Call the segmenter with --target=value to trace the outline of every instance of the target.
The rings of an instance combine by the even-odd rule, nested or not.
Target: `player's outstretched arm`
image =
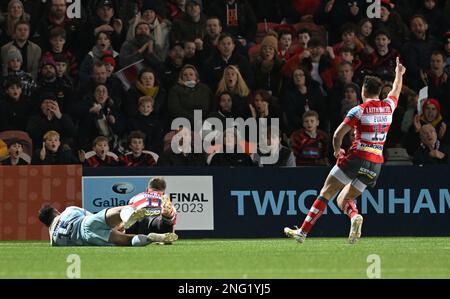
[[[403,76],[406,72],[406,68],[400,63],[400,60],[398,56],[396,60],[395,79],[393,85],[393,87],[388,96],[390,97],[394,96],[397,100],[399,97],[402,89],[403,81]]]
[[[345,154],[345,152],[341,147],[343,138],[352,128],[348,125],[344,123],[340,123],[342,124],[338,127],[334,133],[333,138],[333,143],[334,155],[337,159],[341,155]]]

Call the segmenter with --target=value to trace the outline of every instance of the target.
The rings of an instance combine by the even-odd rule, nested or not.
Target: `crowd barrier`
[[[80,205],[93,212],[106,208],[126,204],[131,197],[145,189],[149,178],[156,176],[165,176],[168,186],[167,191],[178,211],[177,229],[181,237],[212,238],[252,238],[281,237],[283,227],[299,225],[318,193],[329,170],[327,167],[281,168],[83,168],[81,178],[81,169],[75,166],[49,167],[30,166],[10,169],[0,168],[0,239],[46,239],[47,235],[38,222],[35,214],[42,202],[54,201],[61,207],[68,204]],[[357,202],[360,212],[365,217],[364,236],[450,236],[450,199],[449,184],[450,166],[418,167],[384,166],[376,187],[367,189]],[[343,215],[334,202],[330,203],[325,213],[315,226],[311,236],[344,236],[348,233],[349,223],[347,216]]]

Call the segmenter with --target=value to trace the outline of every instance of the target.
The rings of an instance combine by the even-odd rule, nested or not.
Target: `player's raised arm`
[[[400,63],[400,60],[398,56],[396,60],[395,79],[393,85],[393,87],[388,96],[390,97],[392,96],[398,99],[400,95],[402,89],[403,81],[403,76],[406,72],[406,68]]]

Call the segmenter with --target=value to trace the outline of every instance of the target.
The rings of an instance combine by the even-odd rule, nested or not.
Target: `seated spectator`
[[[61,112],[60,108],[55,96],[52,94],[46,94],[41,97],[42,101],[40,105],[40,112],[29,119],[27,123],[27,131],[32,139],[34,144],[42,144],[42,138],[47,131],[55,131],[59,133],[61,138],[60,139],[63,144],[73,145],[73,140],[77,134],[75,126],[70,116]]]
[[[8,141],[8,157],[5,159],[0,161],[0,165],[18,166],[23,165],[30,165],[29,156],[28,159],[24,156],[23,147],[20,141],[16,139],[12,139]]]
[[[224,131],[223,136],[223,143],[221,149],[218,153],[213,153],[209,165],[216,167],[249,167],[256,166],[252,159],[249,155],[245,153],[245,149],[241,145],[243,140],[240,135],[238,131],[234,128],[229,128]]]
[[[288,61],[294,54],[291,47],[292,45],[292,33],[287,31],[283,31],[279,33],[278,48],[278,55],[281,61],[284,62]]]
[[[85,153],[83,150],[80,150],[79,155],[79,159],[85,166],[90,167],[112,167],[120,165],[118,156],[110,151],[108,138],[101,136],[97,136],[93,142],[92,152]]]
[[[127,117],[133,117],[138,115],[138,104],[140,98],[146,96],[146,97],[150,96],[154,100],[153,105],[153,111],[160,116],[166,117],[167,111],[167,103],[166,98],[167,94],[163,86],[161,86],[159,81],[156,76],[156,73],[152,70],[148,68],[144,68],[139,71],[136,83],[128,89],[127,95],[124,99],[123,106],[125,113]]]
[[[51,30],[50,35],[50,43],[51,47],[49,51],[45,52],[42,57],[42,60],[47,59],[52,59],[56,61],[56,55],[61,55],[65,56],[68,61],[68,73],[73,80],[78,80],[78,63],[76,57],[72,53],[72,52],[65,47],[66,43],[66,33],[64,29],[60,27],[56,27]]]
[[[196,40],[186,40],[183,42],[183,46],[185,54],[185,60],[186,64],[190,64],[195,66],[198,70],[202,65],[203,61],[209,57],[205,57],[203,51],[203,42],[201,39],[197,38]]]
[[[445,62],[446,56],[444,52],[437,50],[439,51],[433,51],[430,58],[430,68],[424,72],[421,72],[425,86],[428,86],[428,96],[437,99],[440,103],[442,107],[442,113],[445,119],[450,119],[450,104],[448,100],[450,91],[450,74],[445,71]]]
[[[195,133],[190,131],[186,128],[179,128],[177,131],[171,132],[166,135],[168,138],[170,135],[170,140],[166,140],[168,141],[167,150],[165,145],[164,147],[165,149],[158,159],[157,166],[163,167],[178,166],[193,167],[202,166],[206,166],[206,159],[204,153],[198,153],[201,149],[194,149],[194,139]],[[201,138],[198,135],[197,138]]]
[[[132,131],[128,137],[128,146],[131,151],[121,156],[120,159],[121,164],[127,167],[134,167],[155,166],[157,162],[157,156],[148,151],[144,151],[145,145],[145,138],[146,138],[145,134],[139,131]]]
[[[312,79],[309,72],[304,67],[300,67],[293,72],[292,81],[288,84],[285,90],[284,95],[281,100],[281,106],[286,118],[288,137],[294,132],[302,128],[301,116],[307,111],[312,110],[316,111],[324,117],[326,110],[324,99],[318,83]]]
[[[342,101],[341,102],[341,109],[340,113],[341,119],[344,119],[348,112],[350,110],[354,107],[360,104],[361,100],[360,102],[358,95],[360,94],[360,89],[358,85],[354,83],[351,83],[344,86],[344,97]]]
[[[140,131],[144,133],[145,139],[144,138],[145,149],[158,153],[162,152],[163,128],[158,116],[154,111],[153,108],[154,99],[150,96],[143,96],[138,101],[138,115],[132,117],[128,119],[129,127],[130,131]]]
[[[264,90],[258,90],[254,92],[253,99],[253,103],[250,107],[252,111],[253,117],[257,119],[258,127],[262,124],[260,119],[267,119],[267,126],[275,125],[274,121],[278,121],[278,129],[284,134],[286,131],[286,127],[278,104],[275,98],[270,95],[268,91]]]
[[[204,37],[203,38],[203,45],[204,57],[210,57],[218,45],[218,40],[223,30],[221,21],[220,20],[217,16],[208,16],[207,20],[206,21],[206,33]]]
[[[308,111],[303,114],[303,129],[296,131],[291,135],[290,144],[292,150],[296,158],[296,166],[317,166],[321,165],[324,166],[328,165],[328,153],[329,137],[324,131],[318,130],[319,122],[319,115],[314,111]]]
[[[174,86],[175,86],[179,76],[180,71],[186,63],[185,52],[182,43],[176,43],[171,46],[167,57],[164,62],[163,67],[163,71],[162,78],[162,82],[166,90],[170,90]]]
[[[361,68],[363,65],[362,61],[357,57],[356,58],[355,53],[353,49],[346,47],[342,47],[337,51],[337,55],[332,63],[336,66],[345,61],[351,63],[353,67],[353,71],[356,73],[357,72],[362,71]],[[333,76],[336,76],[336,73],[334,73]]]
[[[266,145],[262,146],[260,143],[258,146],[258,153],[254,157],[255,163],[262,167],[296,167],[296,162],[295,157],[292,151],[287,147],[281,144],[281,138],[279,134],[268,130],[267,134],[267,138]],[[271,161],[275,155],[279,158],[273,163],[268,163],[264,161]],[[264,152],[261,150],[264,149]]]
[[[46,165],[60,165],[75,164],[79,164],[78,160],[73,154],[71,150],[61,146],[60,136],[58,132],[54,131],[49,131],[44,134],[43,139],[44,141],[41,149],[36,149],[32,160],[33,164]]]
[[[7,61],[9,50],[12,48],[16,48],[22,53],[26,53],[27,55],[26,59],[22,61],[22,69],[32,75],[35,80],[37,77],[38,71],[40,58],[42,53],[41,49],[38,45],[34,43],[29,40],[30,34],[30,26],[28,22],[24,21],[19,21],[15,24],[14,35],[14,40],[5,45],[1,49],[1,55],[3,67],[3,74],[5,77],[8,73],[8,61]]]
[[[391,35],[392,43],[392,47],[398,49],[402,46],[409,36],[409,29],[403,21],[401,16],[399,15],[399,11],[394,10],[392,3],[388,0],[381,0],[381,9],[380,13],[381,17],[374,25],[375,25],[374,31],[381,29],[388,31]]]
[[[129,21],[129,27],[126,40],[132,40],[135,36],[135,31],[136,25],[141,22],[145,22],[149,24],[152,30],[151,34],[156,44],[161,50],[162,57],[166,57],[169,49],[169,35],[171,30],[172,24],[169,20],[163,18],[157,14],[157,3],[153,0],[143,0],[142,3],[142,7],[140,11],[134,18]]]
[[[68,57],[62,54],[56,54],[54,57],[55,64],[56,68],[56,73],[57,79],[64,88],[64,90],[69,90],[71,95],[75,92],[74,86],[74,82],[73,78],[69,75],[68,71],[69,63]]]
[[[344,47],[352,49],[354,51],[355,55],[357,55],[362,52],[364,46],[358,38],[357,39],[356,33],[356,29],[355,25],[351,23],[346,23],[348,24],[344,24],[341,28],[341,41],[334,45],[333,48],[334,53],[338,52],[340,48]]]
[[[169,119],[173,120],[180,117],[187,119],[193,124],[194,122],[194,110],[200,110],[203,116],[207,116],[213,111],[212,94],[208,86],[200,82],[198,73],[195,67],[191,65],[185,65],[180,73],[177,84],[170,90],[168,98],[169,115]]]
[[[416,152],[414,156],[414,165],[427,165],[446,164],[450,163],[449,157],[450,151],[448,147],[443,146],[439,140],[438,141],[436,130],[431,124],[427,124],[422,126],[420,130],[420,137],[421,143],[419,148]]]
[[[374,26],[373,22],[371,19],[367,18],[362,18],[358,24],[356,31],[356,35],[359,40],[363,45],[364,47],[364,51],[366,51],[370,53],[373,51],[372,42],[372,37]]]
[[[278,41],[276,36],[268,35],[262,40],[259,54],[252,63],[252,69],[254,76],[254,89],[265,89],[272,95],[276,97],[279,95],[282,85],[281,70],[283,66],[283,62],[278,57]]]
[[[30,99],[23,94],[20,80],[14,77],[5,82],[4,89],[6,94],[4,99],[0,100],[0,131],[11,130],[16,130],[25,131],[26,129],[27,122],[33,112],[31,104]]]
[[[26,72],[22,70],[23,57],[18,49],[12,46],[8,51],[7,56],[5,60],[7,64],[7,72],[6,77],[2,80],[7,81],[13,78],[18,78],[21,83],[23,95],[27,97],[31,97],[36,89],[37,85],[31,74]]]
[[[228,92],[232,97],[232,113],[236,118],[241,117],[244,119],[251,117],[251,112],[249,106],[249,99],[250,91],[238,68],[233,65],[228,65],[224,70],[222,79],[219,81],[217,90],[216,94],[220,94],[224,92]]]
[[[79,76],[80,80],[80,84],[85,84],[89,80],[91,76],[92,68],[95,62],[100,62],[105,54],[109,53],[115,59],[113,60],[119,61],[119,53],[113,49],[112,44],[110,33],[111,32],[101,31],[96,34],[95,40],[95,44],[91,51],[85,56],[81,64],[80,69]]]
[[[88,96],[80,102],[76,108],[76,113],[80,119],[79,130],[79,144],[81,148],[87,148],[97,136],[105,136],[111,144],[114,151],[120,151],[119,138],[125,130],[125,124],[120,110],[115,107],[113,101],[109,95],[109,92],[105,84],[99,84],[96,88],[94,94]]]

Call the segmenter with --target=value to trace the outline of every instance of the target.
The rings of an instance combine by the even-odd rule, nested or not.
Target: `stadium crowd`
[[[380,18],[369,18],[370,4],[365,0],[98,0],[81,0],[81,18],[68,18],[66,0],[11,0],[0,3],[0,39],[2,75],[0,81],[0,163],[4,165],[49,164],[83,164],[90,167],[107,166],[298,166],[331,165],[333,161],[330,138],[349,110],[361,102],[361,85],[366,75],[376,75],[385,82],[381,97],[385,98],[392,86],[397,55],[407,69],[405,83],[385,146],[386,160],[406,164],[450,164],[450,130],[447,126],[450,118],[450,0],[381,0]],[[214,147],[202,153],[174,152],[170,145],[175,135],[184,134],[179,145],[199,133],[180,128],[171,131],[172,120],[182,117],[194,122],[194,110],[200,110],[204,118],[215,117],[224,122],[226,118],[280,119],[280,134],[270,131],[266,141],[280,153],[277,164],[265,165],[261,161],[262,153],[250,154],[250,148],[259,146],[239,136],[236,130],[228,129],[223,132],[224,146],[232,148],[243,147],[245,153],[214,153]],[[351,131],[344,141],[348,149],[355,135]]]

